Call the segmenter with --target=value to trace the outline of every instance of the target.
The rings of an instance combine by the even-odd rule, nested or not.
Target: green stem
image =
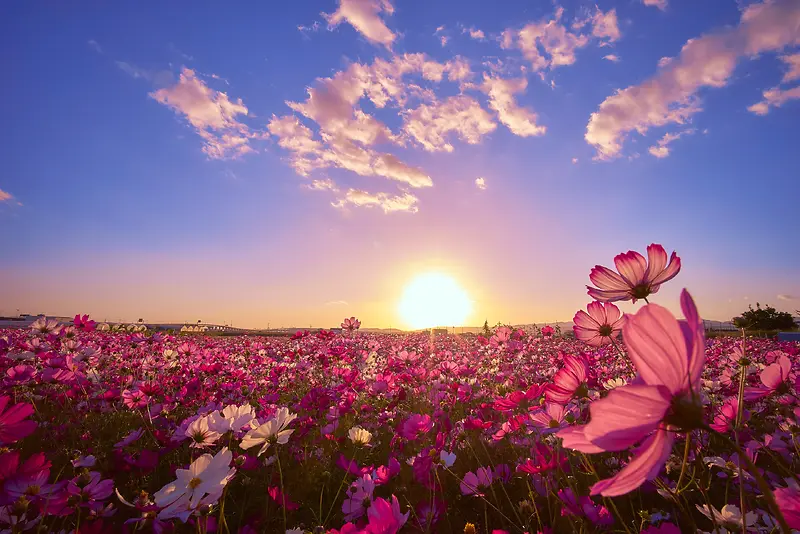
[[[281,495],[281,506],[283,518],[283,525],[284,533],[287,529],[286,504],[287,499],[284,489],[281,464],[279,455],[279,451],[276,451],[276,455],[277,463],[279,474],[280,487]]]

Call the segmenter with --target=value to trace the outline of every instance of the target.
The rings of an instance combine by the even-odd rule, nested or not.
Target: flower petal
[[[673,435],[668,431],[661,429],[645,441],[635,452],[636,456],[619,472],[614,477],[599,481],[591,487],[591,495],[599,494],[605,497],[611,497],[625,494],[638,488],[647,480],[652,480],[660,471],[671,452],[674,439]]]
[[[584,435],[591,443],[607,451],[623,450],[640,441],[659,426],[670,406],[669,392],[662,386],[640,385],[628,385],[613,389],[605,398],[593,402],[590,406],[591,420],[584,428]]]

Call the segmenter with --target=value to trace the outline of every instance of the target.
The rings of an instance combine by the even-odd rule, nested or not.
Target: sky
[[[705,319],[726,320],[758,301],[788,312],[800,308],[800,249],[797,245],[800,118],[800,0],[753,2],[728,0],[522,1],[306,0],[220,4],[216,2],[108,3],[14,2],[0,6],[0,40],[4,86],[0,107],[0,313],[90,314],[99,320],[200,321],[245,326],[332,326],[354,314],[368,327],[406,327],[397,307],[403,288],[419,274],[434,272],[453,278],[473,303],[466,324],[568,320],[590,301],[585,287],[594,264],[613,266],[614,255],[658,243],[681,256],[683,269],[653,300],[676,311],[681,287],[692,292]]]

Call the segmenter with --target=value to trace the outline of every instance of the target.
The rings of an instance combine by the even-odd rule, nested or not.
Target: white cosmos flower
[[[443,465],[447,468],[449,468],[453,466],[456,459],[456,454],[452,452],[448,453],[442,449],[440,452],[440,460]]]
[[[166,485],[154,495],[155,504],[163,509],[158,514],[159,519],[179,517],[185,522],[189,515],[200,506],[213,505],[219,498],[225,486],[235,473],[237,469],[230,467],[232,454],[226,446],[213,457],[209,454],[204,454],[198,458],[186,469],[176,469],[177,480]]]
[[[265,423],[251,430],[245,435],[240,444],[241,448],[246,450],[258,445],[264,444],[258,454],[259,457],[267,450],[272,443],[283,444],[287,443],[290,436],[294,430],[284,428],[290,423],[297,418],[297,414],[291,414],[287,408],[279,408],[276,413],[275,416]],[[258,424],[255,419],[253,424]]]
[[[349,430],[348,435],[349,439],[355,444],[361,446],[365,446],[369,444],[373,435],[368,431],[364,429],[359,426],[354,426]]]
[[[41,317],[36,320],[30,325],[31,330],[41,334],[56,333],[60,330],[58,320],[54,319],[48,319],[45,317]]]
[[[709,505],[696,505],[698,510],[709,519],[718,524],[734,527],[742,524],[742,517],[740,509],[736,506],[731,504],[727,504],[719,511],[712,506],[709,510]],[[759,519],[758,514],[752,511],[745,514],[745,522],[748,527],[754,525]]]
[[[185,434],[192,442],[191,447],[198,448],[209,446],[216,442],[222,434],[214,430],[209,427],[209,416],[205,416],[199,418],[191,423],[188,427]]]
[[[227,406],[221,411],[215,411],[209,414],[208,424],[210,429],[221,434],[230,431],[235,433],[250,425],[251,422],[255,420],[255,411],[248,403],[240,406],[234,405]]]

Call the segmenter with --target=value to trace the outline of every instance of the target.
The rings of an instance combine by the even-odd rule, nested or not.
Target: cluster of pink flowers
[[[632,251],[615,257],[617,272],[598,266],[590,271],[592,303],[575,315],[573,332],[566,336],[549,327],[536,332],[501,325],[488,336],[383,335],[360,331],[361,322],[351,316],[342,322],[343,332],[301,332],[290,338],[220,337],[114,330],[81,314],[67,325],[42,317],[28,329],[0,330],[0,531],[86,533],[150,531],[333,533],[622,531],[659,533],[732,531],[769,532],[800,528],[800,374],[797,362],[800,344],[750,337],[706,337],[696,304],[686,290],[680,296],[683,320],[656,303],[638,302],[636,311],[623,317],[613,300],[647,301],[680,270],[680,258],[652,244],[644,257]]]

